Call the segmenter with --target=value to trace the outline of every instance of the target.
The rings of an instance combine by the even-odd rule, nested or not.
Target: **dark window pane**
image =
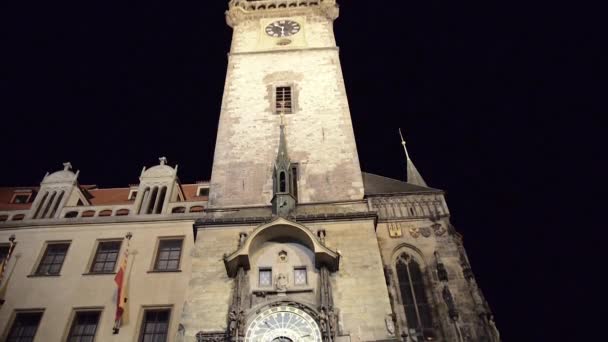
[[[68,243],[63,243],[61,244],[51,244],[47,245],[47,248],[40,264],[36,273],[40,275],[53,274],[51,275],[59,274],[67,252],[69,245]]]
[[[118,254],[120,250],[121,245],[122,241],[106,241],[102,242],[99,242],[94,261],[91,267],[91,273],[100,272],[105,272],[109,273],[114,271],[118,258]]]
[[[156,342],[154,341],[162,342],[166,341],[167,337],[169,318],[170,311],[166,309],[164,310],[146,310],[144,314],[144,319],[142,323],[140,341],[144,342],[147,341]]]
[[[417,262],[409,256],[405,255],[397,262],[396,268],[400,294],[402,299],[408,325],[409,329],[433,329],[432,316],[427,296],[422,272]]]
[[[18,313],[16,316],[6,341],[9,342],[31,342],[34,338],[42,316],[42,312],[37,312],[35,313]]]
[[[180,239],[176,240],[160,240],[159,245],[155,266],[155,270],[178,270],[181,257],[181,253],[182,245],[183,240]]]
[[[99,320],[100,315],[100,311],[83,311],[76,313],[73,321],[69,337],[69,341],[78,342],[93,341]]]

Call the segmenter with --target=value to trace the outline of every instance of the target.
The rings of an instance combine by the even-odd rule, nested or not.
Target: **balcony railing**
[[[335,0],[261,0],[257,1],[239,0],[233,0],[230,4],[230,8],[238,7],[245,11],[271,10],[276,9],[283,9],[303,7],[309,7],[318,6],[324,3],[335,3]]]

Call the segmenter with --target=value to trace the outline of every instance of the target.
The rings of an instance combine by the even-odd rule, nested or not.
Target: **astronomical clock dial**
[[[315,320],[305,312],[299,309],[288,306],[282,306],[269,309],[263,312],[259,315],[250,323],[246,333],[245,342],[321,342],[321,332]]]
[[[265,29],[267,35],[278,38],[279,37],[287,37],[296,34],[300,31],[301,27],[299,23],[295,21],[289,20],[280,20],[269,24]]]

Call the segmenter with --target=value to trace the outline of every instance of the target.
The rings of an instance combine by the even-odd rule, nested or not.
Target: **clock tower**
[[[285,135],[295,175],[296,199],[298,203],[307,203],[363,199],[363,185],[346,92],[333,30],[333,22],[338,16],[338,8],[335,0],[309,0],[297,1],[275,0],[256,1],[232,0],[226,13],[227,22],[234,30],[230,51],[211,180],[210,207],[268,205],[273,197],[273,171],[279,145],[281,115],[284,115]]]
[[[194,223],[194,245],[191,251],[191,275],[175,342],[317,342],[460,341],[500,342],[492,315],[474,278],[460,237],[451,224],[443,191],[428,187],[408,156],[407,182],[361,172],[340,60],[333,29],[339,11],[335,0],[231,0],[226,14],[227,23],[233,30],[213,164],[208,204]]]

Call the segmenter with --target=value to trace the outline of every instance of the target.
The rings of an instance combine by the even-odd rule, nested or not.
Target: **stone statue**
[[[275,287],[277,291],[286,291],[287,289],[289,280],[287,275],[282,273],[279,273],[277,276],[275,283]]]
[[[236,311],[235,310],[231,310],[229,314],[229,328],[228,330],[231,337],[236,337],[238,333],[238,315]]]

